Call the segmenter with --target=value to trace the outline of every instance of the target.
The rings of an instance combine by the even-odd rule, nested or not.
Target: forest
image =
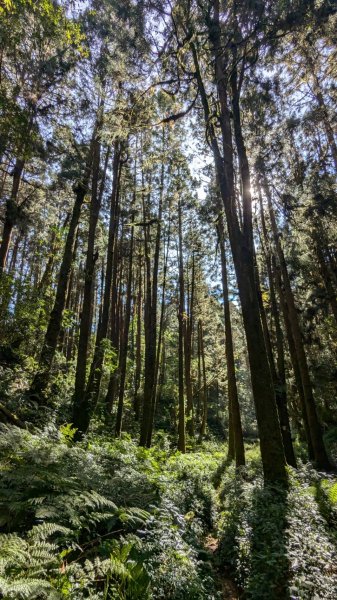
[[[337,600],[337,0],[0,0],[0,597],[6,600]]]

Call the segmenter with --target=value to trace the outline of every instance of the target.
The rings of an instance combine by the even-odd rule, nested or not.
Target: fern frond
[[[35,526],[28,532],[27,537],[28,540],[36,541],[40,541],[45,540],[49,537],[56,533],[61,533],[66,536],[72,535],[72,530],[59,524],[54,523],[45,522]]]
[[[54,600],[62,598],[61,594],[56,591],[49,582],[38,579],[20,579],[10,582],[3,579],[5,578],[0,578],[0,590],[4,597],[23,600],[31,600],[42,597]]]

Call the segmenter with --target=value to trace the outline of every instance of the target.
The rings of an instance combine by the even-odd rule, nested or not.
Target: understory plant
[[[51,428],[33,433],[14,427],[3,427],[0,443],[1,463],[0,506],[0,588],[2,597],[8,600],[15,599],[67,598],[78,600],[83,598],[102,599],[135,599],[186,598],[192,600],[216,597],[216,590],[207,565],[199,558],[203,538],[214,517],[214,492],[210,479],[218,460],[212,455],[184,457],[179,453],[171,454],[166,450],[147,450],[139,447],[129,439],[111,440],[104,438],[86,439],[76,445],[73,441],[74,430],[68,424],[59,430]]]
[[[243,592],[243,598],[254,600],[284,600],[288,598],[292,600],[334,600],[337,596],[337,541],[335,525],[337,480],[324,474],[318,473],[308,464],[298,470],[289,472],[289,488],[285,489],[276,485],[264,485],[261,476],[243,469],[240,475],[231,468],[227,470],[222,482],[221,493],[220,551],[222,564],[227,565]]]

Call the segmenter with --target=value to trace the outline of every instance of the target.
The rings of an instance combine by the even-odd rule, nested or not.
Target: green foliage
[[[337,461],[337,427],[332,427],[325,433],[324,438],[325,443],[328,450],[330,454],[334,461]]]
[[[32,528],[24,539],[16,534],[4,534],[0,536],[0,589],[4,598],[25,598],[30,599],[43,597],[48,598],[61,598],[52,582],[48,580],[48,574],[56,572],[59,566],[58,548],[57,544],[49,542],[49,538],[55,534],[67,536],[72,533],[69,529],[53,523],[43,523]]]
[[[178,453],[170,454],[164,449],[147,450],[126,439],[114,441],[96,438],[73,444],[75,431],[70,424],[65,424],[58,430],[51,428],[33,433],[13,427],[3,427],[0,443],[1,467],[0,500],[0,516],[3,533],[0,537],[0,589],[4,598],[67,598],[79,600],[85,597],[110,600],[170,599],[206,600],[211,592],[216,598],[216,592],[209,568],[198,559],[205,533],[213,524],[215,499],[211,479],[222,453],[209,451],[183,457]]]
[[[303,467],[296,473],[290,472],[289,489],[263,485],[258,447],[253,445],[247,448],[248,464],[239,470],[225,464],[225,452],[212,442],[204,443],[198,451],[185,455],[167,450],[165,440],[157,447],[150,449],[140,447],[128,438],[112,440],[95,435],[76,445],[73,441],[75,430],[70,424],[33,433],[13,427],[3,427],[0,442],[1,461],[0,516],[3,533],[0,537],[0,589],[5,599],[64,598],[79,600],[86,597],[102,600],[162,600],[204,600],[218,597],[217,584],[211,564],[205,558],[204,540],[209,531],[219,528],[220,546],[217,559],[221,569],[228,566],[247,599],[335,600],[337,579],[335,571],[337,484],[333,477],[320,475],[309,466]],[[211,481],[221,478],[218,496]]]
[[[306,467],[296,473],[291,473],[289,489],[285,490],[274,486],[264,486],[261,477],[243,470],[241,476],[235,476],[234,469],[228,469],[223,481],[221,493],[222,497],[221,548],[222,559],[227,563],[235,574],[238,583],[244,589],[245,597],[256,600],[273,598],[282,600],[286,598],[309,600],[315,598],[324,600],[336,598],[337,578],[334,565],[336,560],[336,539],[331,530],[331,521],[327,523],[328,511],[322,509],[322,503],[319,499],[317,490],[325,489],[326,498],[334,495],[335,483],[325,480],[310,468]]]
[[[19,19],[17,18],[25,13],[33,16],[37,20],[36,35],[42,40],[45,36],[53,37],[60,35],[63,42],[76,47],[80,47],[84,37],[80,29],[79,25],[66,18],[64,9],[50,0],[42,0],[37,3],[32,0],[5,0],[0,8],[0,14],[2,17],[4,26],[8,26]]]
[[[111,340],[106,338],[101,341],[101,348],[104,354],[104,366],[110,373],[114,372],[118,365],[118,359],[116,350],[112,346]]]

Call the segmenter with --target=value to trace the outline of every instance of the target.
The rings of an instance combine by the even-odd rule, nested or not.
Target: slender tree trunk
[[[78,232],[77,230],[76,240],[75,240],[73,256],[73,262],[70,273],[68,286],[66,298],[65,303],[65,310],[71,310],[72,304],[73,292],[75,275],[74,268],[74,261],[77,253],[78,239]],[[58,346],[60,351],[64,353],[66,359],[68,355],[67,348],[69,336],[69,329],[67,333],[65,326],[62,326],[59,334],[58,341]],[[70,328],[73,329],[73,326]]]
[[[157,320],[157,291],[157,287],[158,265],[155,264],[156,256],[154,258],[153,271],[151,268],[150,243],[149,236],[149,225],[144,225],[144,250],[146,273],[145,301],[144,312],[145,352],[144,380],[143,410],[142,415],[140,441],[140,446],[147,446],[151,427],[153,399],[153,394],[155,382],[156,352]],[[143,214],[144,224],[147,220],[147,212],[145,206],[145,199],[143,195]],[[157,232],[156,243],[158,240],[158,228]],[[149,205],[150,194],[149,192],[148,201]]]
[[[138,422],[140,418],[140,402],[139,393],[141,378],[141,374],[142,360],[141,356],[142,350],[142,340],[141,336],[142,332],[142,256],[139,251],[138,266],[138,282],[137,307],[137,318],[136,341],[135,377],[134,382],[134,408],[135,420]]]
[[[151,405],[146,443],[149,448],[151,445],[152,437],[156,404],[157,385],[159,365],[160,348],[162,331],[162,319],[160,325],[159,339],[157,345],[157,308],[158,286],[158,281],[159,263],[161,242],[162,220],[163,204],[164,182],[164,161],[162,161],[160,183],[158,214],[158,218],[156,236],[153,264],[152,289],[151,310],[151,333],[155,350],[155,359],[153,375],[152,392]],[[163,144],[163,152],[165,149],[165,129],[163,129],[163,136],[162,140]]]
[[[199,441],[201,442],[206,435],[207,423],[208,406],[207,389],[206,370],[205,361],[204,344],[203,331],[202,321],[200,319],[198,322],[198,331],[200,342],[200,353],[201,361],[202,381],[202,416]]]
[[[87,357],[88,353],[93,306],[93,293],[95,266],[98,256],[97,250],[95,253],[95,241],[96,229],[100,210],[101,198],[98,190],[101,146],[99,135],[100,126],[94,141],[91,198],[89,221],[89,227],[87,247],[85,269],[84,293],[78,347],[78,352],[75,377],[75,387],[73,401],[73,424],[77,431],[78,438],[87,431],[89,425],[92,406],[85,392],[86,380]]]
[[[197,372],[197,417],[196,421],[198,425],[201,423],[202,409],[202,381],[201,358],[201,351],[200,342],[199,327],[198,325],[197,334],[197,364],[198,362]],[[234,436],[232,436],[233,446],[233,458],[234,456]],[[231,426],[231,432],[233,429]]]
[[[112,190],[110,204],[110,215],[106,263],[105,276],[105,282],[103,298],[103,303],[100,322],[97,332],[94,355],[92,362],[86,391],[86,395],[90,403],[95,406],[98,400],[103,369],[104,353],[104,349],[102,346],[103,339],[107,338],[108,331],[111,297],[111,292],[113,273],[114,254],[115,240],[118,229],[119,205],[121,170],[121,143],[116,139],[114,146],[113,169],[113,177]]]
[[[158,405],[161,401],[162,391],[165,379],[165,367],[166,355],[165,342],[165,338],[164,338],[162,343],[161,350],[161,355],[160,366],[158,382],[157,403]]]
[[[134,234],[134,227],[132,226],[131,229],[130,252],[127,284],[125,312],[123,334],[121,344],[119,359],[119,374],[120,378],[119,387],[119,394],[117,411],[115,429],[115,434],[117,438],[121,435],[125,385],[127,353],[128,343],[129,328],[131,312],[132,288],[133,256]],[[135,201],[134,199],[132,210],[132,224],[134,221],[134,205]]]
[[[179,198],[178,205],[178,228],[179,246],[178,248],[179,254],[178,258],[179,262],[179,305],[178,314],[179,330],[178,353],[178,383],[179,403],[178,426],[178,448],[182,453],[186,453],[186,440],[185,417],[184,379],[184,322],[185,302],[184,279],[183,251],[182,244],[182,216],[181,201]]]
[[[230,462],[234,461],[236,456],[235,447],[235,442],[233,422],[233,411],[230,397],[228,394],[228,444],[227,457],[227,461]],[[228,382],[227,385],[228,387]]]
[[[40,280],[37,286],[37,293],[41,296],[45,295],[51,284],[54,265],[60,248],[60,243],[55,232],[52,232],[51,237],[50,243],[49,254],[44,271]]]
[[[222,281],[224,308],[225,332],[225,344],[226,352],[227,374],[228,397],[229,419],[229,435],[228,454],[227,456],[228,460],[236,459],[236,466],[239,467],[245,464],[245,455],[239,402],[238,397],[235,368],[233,341],[228,290],[226,254],[224,235],[224,227],[221,213],[219,216],[219,235],[221,258]]]
[[[14,272],[15,274],[17,259],[20,242],[22,238],[22,234],[18,233],[16,237],[10,262],[9,269],[9,273],[13,274]]]
[[[111,330],[110,334],[111,344],[116,353],[116,357],[118,361],[121,334],[120,321],[120,313],[119,309],[121,302],[121,291],[123,272],[123,262],[120,255],[120,249],[123,244],[123,225],[122,228],[119,241],[116,232],[113,266],[113,273],[111,289],[111,301],[110,310]],[[116,395],[118,376],[118,368],[116,367],[110,374],[108,388],[105,399],[108,422],[110,420]]]
[[[148,434],[147,446],[151,448],[152,437],[154,425],[155,413],[158,397],[157,391],[158,375],[160,377],[161,362],[162,358],[163,352],[161,352],[162,342],[164,331],[165,302],[166,282],[167,271],[168,261],[168,257],[170,233],[170,228],[169,230],[166,258],[165,256],[164,260],[164,264],[162,288],[161,307],[159,327],[158,336],[157,348],[156,353],[155,378],[155,382],[153,392],[153,398],[152,402],[150,422],[150,426]]]
[[[190,436],[194,437],[194,418],[193,395],[191,372],[192,350],[192,338],[194,311],[195,272],[195,258],[193,252],[192,257],[191,290],[191,295],[189,305],[188,314],[186,315],[185,324],[184,351],[185,380],[186,396],[186,427]]]
[[[2,239],[0,247],[0,277],[5,268],[9,248],[13,229],[17,221],[18,215],[18,195],[22,173],[25,164],[24,160],[17,158],[15,164],[13,172],[13,180],[11,194],[6,204],[6,208],[2,235]]]

